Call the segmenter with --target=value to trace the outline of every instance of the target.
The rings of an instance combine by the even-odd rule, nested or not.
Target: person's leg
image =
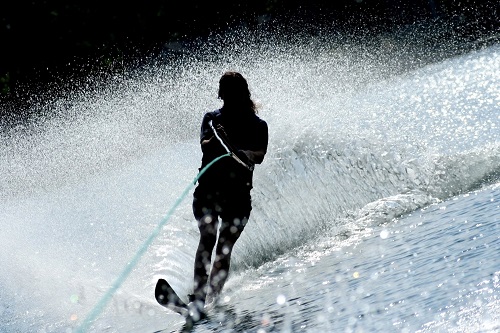
[[[211,257],[217,238],[218,213],[216,208],[217,206],[214,194],[201,187],[197,187],[194,193],[193,204],[193,212],[194,216],[198,222],[198,226],[200,234],[199,244],[195,255],[194,270],[194,274],[193,295],[189,295],[190,301],[198,300],[204,303],[207,295],[208,272],[211,264]]]
[[[222,222],[220,230],[218,242],[217,241],[216,255],[210,275],[210,284],[211,296],[215,297],[219,295],[227,279],[229,271],[231,256],[234,245],[241,234],[248,219],[246,216],[241,218],[233,218],[231,222]]]
[[[212,215],[206,215],[198,221],[200,236],[199,244],[195,255],[194,274],[194,285],[193,292],[195,300],[200,300],[204,302],[207,294],[208,270],[211,264],[211,255],[217,239],[217,217]]]

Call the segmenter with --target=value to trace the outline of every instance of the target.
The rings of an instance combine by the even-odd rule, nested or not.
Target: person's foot
[[[205,310],[204,307],[204,302],[200,300],[196,300],[192,301],[189,301],[188,306],[189,316],[193,322],[196,322],[205,318],[206,316]]]

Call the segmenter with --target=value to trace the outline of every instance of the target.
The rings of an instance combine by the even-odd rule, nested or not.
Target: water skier
[[[216,297],[221,291],[228,276],[232,249],[248,221],[252,207],[250,194],[252,187],[253,165],[262,163],[268,147],[268,130],[267,123],[257,115],[257,108],[251,96],[246,79],[239,72],[225,72],[220,79],[218,97],[223,100],[222,108],[205,114],[201,126],[200,144],[203,155],[200,170],[216,158],[226,153],[225,146],[238,158],[223,158],[211,166],[200,178],[193,195],[193,212],[199,227],[200,239],[195,257],[193,294],[189,296],[190,303],[203,317],[203,310],[207,297]],[[214,264],[211,265],[212,253],[216,245]]]

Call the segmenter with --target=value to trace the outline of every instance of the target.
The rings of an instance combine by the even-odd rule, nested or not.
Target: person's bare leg
[[[222,290],[227,279],[230,267],[230,262],[233,248],[243,229],[242,227],[237,227],[233,226],[223,226],[220,232],[216,250],[216,255],[210,275],[210,289],[211,293],[210,297],[217,297]]]
[[[194,274],[194,286],[193,290],[194,298],[204,303],[206,298],[207,292],[208,272],[211,262],[211,255],[217,239],[217,221],[212,215],[207,215],[198,222],[200,233],[200,241],[195,255]]]

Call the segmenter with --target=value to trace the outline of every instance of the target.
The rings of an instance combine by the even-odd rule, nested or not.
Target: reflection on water
[[[305,40],[287,38],[258,41],[246,35],[242,44],[228,37],[231,49],[218,48],[214,57],[187,56],[178,63],[159,63],[151,68],[117,77],[115,81],[85,88],[71,96],[34,106],[41,119],[0,133],[0,242],[6,250],[0,252],[0,332],[72,332],[93,308],[198,171],[200,156],[198,141],[199,122],[203,113],[220,107],[215,87],[223,69],[238,69],[248,77],[254,97],[264,105],[261,114],[270,127],[270,149],[265,162],[255,171],[252,217],[235,249],[224,317],[196,327],[196,331],[232,327],[236,330],[292,331],[317,330],[411,330],[455,326],[475,329],[475,318],[497,325],[498,269],[493,254],[498,252],[497,227],[489,219],[498,214],[497,196],[477,202],[460,194],[498,181],[500,153],[498,89],[500,58],[498,45],[416,70],[404,64],[420,57],[399,44],[390,49],[348,44],[337,47],[324,35]],[[167,278],[181,296],[190,291],[197,230],[188,198],[181,204],[165,228],[92,326],[96,332],[151,332],[182,325],[182,319],[155,304],[153,290],[158,277]],[[409,212],[413,215],[392,224],[392,219]],[[444,207],[440,201],[456,197]],[[424,211],[419,208],[439,203]]]
[[[351,244],[343,247],[329,237],[308,245],[294,256],[287,256],[254,272],[254,278],[233,281],[234,291],[229,291],[226,296],[231,304],[253,320],[234,324],[239,332],[245,331],[245,325],[253,325],[249,331],[297,332],[301,331],[318,332],[353,331],[401,332],[470,331],[493,332],[500,328],[500,263],[498,257],[500,249],[499,225],[500,211],[500,185],[495,187],[460,196],[415,212],[403,218],[360,232],[350,240]],[[205,332],[205,326],[196,331]]]

